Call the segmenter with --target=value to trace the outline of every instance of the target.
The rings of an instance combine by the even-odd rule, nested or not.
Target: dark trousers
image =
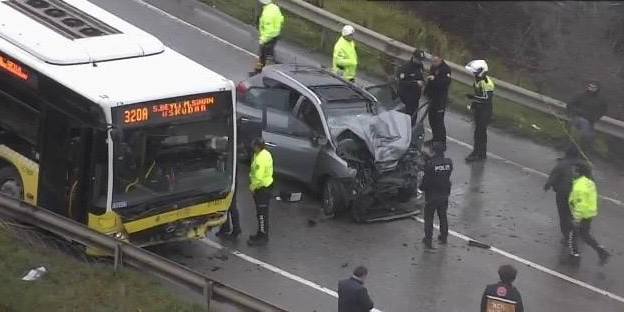
[[[440,225],[440,237],[444,239],[448,236],[448,222],[447,218],[448,200],[437,200],[435,201],[427,201],[425,205],[424,217],[425,223],[425,240],[431,243],[433,232],[433,224],[434,214],[437,212],[438,217]]]
[[[437,142],[442,142],[446,143],[446,130],[444,118],[445,114],[445,103],[438,103],[432,102],[428,112],[428,118],[432,133],[432,141]]]
[[[259,52],[259,59],[258,63],[256,67],[256,70],[261,70],[266,64],[268,58],[270,58],[274,61],[274,49],[276,44],[279,39],[279,36],[270,40],[264,44],[260,45]]]
[[[492,115],[492,103],[481,103],[474,105],[473,111],[475,127],[474,130],[474,148],[473,153],[479,156],[485,156],[487,152],[487,127],[491,121]]]
[[[571,212],[568,200],[569,192],[556,192],[556,203],[558,212],[560,227],[561,232],[564,238],[568,239],[571,228],[571,221],[572,219]]]
[[[421,93],[419,87],[399,87],[399,95],[401,102],[405,105],[404,112],[410,116],[412,121],[412,126],[417,120],[418,110]]]
[[[592,219],[582,219],[578,227],[573,227],[570,232],[569,239],[569,244],[570,254],[578,254],[578,237],[580,236],[584,242],[593,248],[599,254],[604,251],[603,249],[593,237],[590,232]]]
[[[253,198],[255,203],[256,209],[256,213],[258,221],[258,227],[257,236],[267,236],[269,231],[269,206],[271,195],[271,187],[264,187],[257,190],[253,193]]]
[[[240,233],[241,229],[239,219],[239,213],[236,200],[236,190],[233,197],[232,203],[228,211],[228,220],[220,227],[219,231],[224,233],[235,232]]]

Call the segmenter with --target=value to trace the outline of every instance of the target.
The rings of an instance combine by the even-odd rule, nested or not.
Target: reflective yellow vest
[[[341,36],[336,43],[333,50],[333,69],[334,73],[340,75],[345,79],[349,80],[355,78],[357,65],[357,55],[355,47],[355,40],[348,41]],[[340,67],[344,68],[341,70],[338,68]]]
[[[491,100],[495,87],[493,80],[489,77],[487,77],[487,82],[485,78],[474,83],[475,96],[474,96],[476,100],[483,102],[485,102]]]
[[[264,44],[274,38],[280,35],[281,30],[284,18],[278,6],[273,3],[269,3],[263,7],[262,13],[259,20],[259,43]]]
[[[250,190],[254,192],[262,187],[268,187],[272,185],[273,181],[273,161],[270,152],[263,148],[262,150],[254,154],[251,166],[249,175],[250,183]]]
[[[574,220],[578,221],[595,217],[598,211],[597,191],[595,183],[590,179],[584,176],[581,176],[573,181],[572,188],[569,197],[569,203]]]

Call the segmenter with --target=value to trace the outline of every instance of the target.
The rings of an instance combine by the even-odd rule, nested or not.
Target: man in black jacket
[[[362,266],[357,266],[353,272],[353,276],[347,279],[340,281],[338,287],[338,312],[360,312],[369,311],[374,308],[374,304],[369,296],[367,290],[363,285],[368,273],[366,268]]]
[[[417,48],[410,59],[400,67],[397,75],[398,85],[398,94],[402,102],[405,106],[404,112],[412,117],[412,125],[417,119],[417,110],[419,106],[419,102],[421,95],[421,87],[424,86],[423,67],[422,61],[425,57],[424,52]]]
[[[521,296],[519,292],[512,284],[514,282],[517,275],[517,271],[512,265],[503,265],[499,267],[498,272],[500,279],[498,283],[487,285],[487,286],[482,296],[480,312],[488,312],[488,301],[495,301],[502,304],[507,304],[515,306],[515,312],[524,312],[524,309]]]
[[[442,142],[444,147],[446,148],[446,130],[444,120],[445,112],[448,99],[448,93],[451,82],[451,69],[440,56],[434,56],[432,59],[432,63],[427,78],[427,85],[425,89],[425,94],[430,100],[428,115],[428,117],[433,137],[431,142]]]
[[[438,241],[443,244],[447,244],[448,228],[447,214],[448,204],[448,198],[450,194],[451,184],[450,178],[453,168],[452,159],[444,157],[444,147],[442,142],[433,142],[433,146],[434,156],[425,163],[424,175],[421,188],[424,192],[425,196],[425,209],[424,213],[425,227],[425,236],[422,241],[427,249],[433,249],[432,242],[434,213],[437,213],[440,224],[440,233],[438,237]]]
[[[556,165],[551,171],[547,181],[544,186],[544,190],[547,191],[551,188],[555,191],[556,197],[556,204],[557,206],[561,232],[563,237],[561,241],[564,246],[567,242],[571,228],[571,213],[568,201],[573,179],[575,166],[585,163],[587,162],[580,158],[580,154],[576,146],[572,145],[566,150],[564,157],[558,159],[558,163]]]
[[[592,149],[593,141],[595,135],[594,124],[607,113],[607,104],[606,102],[599,93],[599,83],[596,81],[592,81],[587,84],[585,92],[575,98],[566,106],[567,112],[571,119],[571,124],[573,128],[580,132],[582,147]]]

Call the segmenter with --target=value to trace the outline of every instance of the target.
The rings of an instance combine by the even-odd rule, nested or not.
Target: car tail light
[[[247,91],[248,89],[246,85],[245,85],[243,81],[241,81],[237,84],[236,88],[237,98],[242,98]]]

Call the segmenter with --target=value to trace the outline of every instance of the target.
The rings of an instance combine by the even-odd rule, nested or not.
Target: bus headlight
[[[113,237],[118,240],[125,241],[129,240],[128,239],[128,235],[125,231],[122,231],[114,233]]]

